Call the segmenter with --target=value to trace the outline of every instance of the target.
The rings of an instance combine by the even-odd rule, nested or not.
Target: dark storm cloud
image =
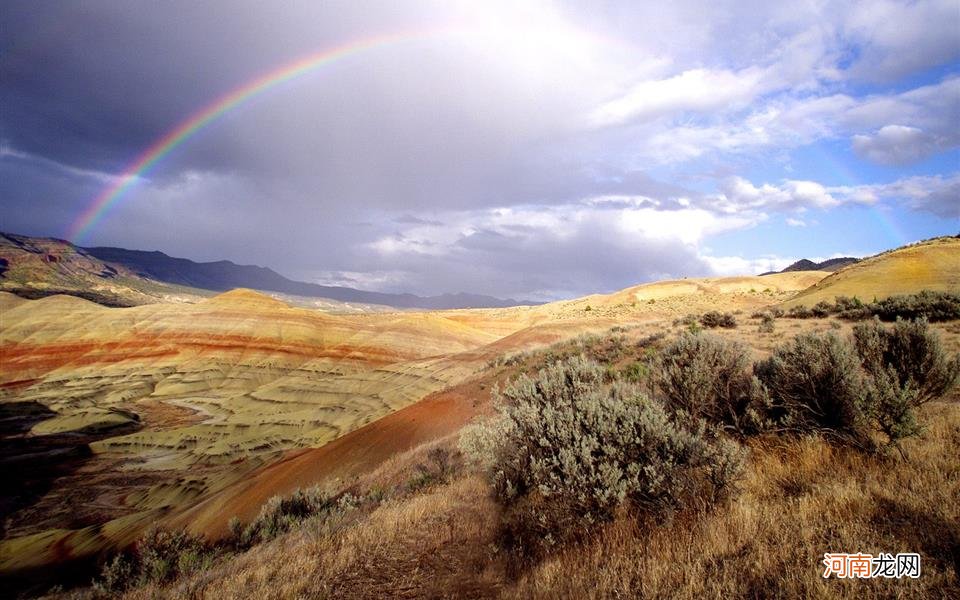
[[[956,146],[943,135],[958,93],[951,78],[923,89],[859,98],[838,93],[844,36],[860,39],[872,30],[871,12],[839,6],[792,8],[678,2],[666,7],[632,3],[474,2],[301,2],[219,1],[97,2],[6,2],[0,12],[0,229],[59,236],[115,176],[166,133],[236,87],[309,54],[382,34],[467,26],[471,33],[423,37],[351,55],[258,95],[218,118],[165,156],[108,210],[85,243],[153,249],[201,260],[227,259],[270,266],[286,274],[394,291],[553,295],[613,289],[657,276],[707,273],[711,264],[698,244],[709,234],[749,226],[776,212],[874,197],[942,215],[948,194],[922,194],[915,179],[881,189],[834,190],[791,175],[773,183],[745,181],[734,195],[723,186],[758,156],[785,155],[814,132],[826,138],[853,137],[862,155],[894,162],[888,133],[920,131],[947,141],[915,156]],[[882,26],[868,51],[882,73],[856,63],[860,79],[878,80],[914,67],[896,56],[943,13],[934,9],[896,9],[898,32]],[[920,62],[930,67],[957,54],[942,24],[921,45]],[[665,183],[664,179],[692,182],[696,189]],[[956,179],[940,177],[937,190]]]

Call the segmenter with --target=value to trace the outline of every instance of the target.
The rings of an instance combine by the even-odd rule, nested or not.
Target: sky
[[[656,279],[756,273],[782,268],[797,259],[868,255],[909,242],[960,231],[960,2],[703,2],[397,1],[262,2],[249,0],[141,2],[5,1],[0,19],[0,231],[67,238],[83,246],[106,245],[165,252],[174,256],[268,266],[293,279],[372,290],[426,294],[466,292],[541,301],[611,291]],[[144,171],[131,174],[131,165],[163,137],[225,95],[302,58],[346,45],[359,48],[261,91],[211,119]],[[91,226],[75,234],[80,217],[127,174],[131,182]]]

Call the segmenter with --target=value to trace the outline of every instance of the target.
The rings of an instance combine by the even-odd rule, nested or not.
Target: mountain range
[[[158,284],[177,287],[179,292],[207,295],[204,291],[217,292],[240,288],[247,288],[309,298],[323,298],[345,303],[358,303],[408,309],[496,308],[521,305],[534,305],[539,303],[525,300],[503,299],[485,295],[462,293],[421,296],[408,293],[395,294],[324,285],[291,280],[266,267],[236,264],[230,261],[200,262],[170,256],[162,252],[108,247],[83,248],[55,238],[38,238],[0,232],[0,276],[6,279],[4,289],[25,297],[35,297],[57,293],[75,295],[109,305],[127,305],[144,303],[138,298],[120,298],[115,295],[146,286],[153,288]],[[113,288],[113,295],[93,291],[121,276],[127,276],[128,286]],[[18,264],[21,268],[16,286],[11,284],[9,271],[16,271]]]

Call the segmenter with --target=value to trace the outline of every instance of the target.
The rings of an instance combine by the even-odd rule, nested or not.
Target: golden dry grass
[[[725,597],[787,598],[956,597],[960,539],[960,403],[943,401],[923,408],[926,434],[905,444],[909,459],[876,457],[829,444],[817,438],[759,440],[754,443],[739,497],[706,513],[692,510],[660,523],[623,515],[584,545],[570,547],[511,580],[504,555],[495,548],[499,511],[482,479],[470,472],[419,495],[400,494],[369,513],[361,509],[332,522],[308,522],[303,528],[171,586],[142,588],[129,593],[128,598],[439,598],[718,598]],[[920,552],[923,572],[920,579],[823,580],[821,560],[824,552]],[[431,447],[452,443],[450,438],[396,457],[354,485],[357,491],[395,487],[407,479]]]
[[[518,598],[646,597],[703,598],[736,597],[783,598],[947,597],[958,592],[957,571],[960,560],[960,405],[938,404],[925,411],[930,425],[925,437],[907,444],[910,460],[883,460],[812,439],[755,446],[741,496],[725,507],[705,515],[682,515],[664,527],[652,528],[626,518],[612,525],[590,545],[571,549],[532,570],[505,595]],[[821,560],[824,552],[920,552],[923,572],[919,580],[855,580],[823,579]]]
[[[490,550],[496,523],[489,517],[496,512],[479,477],[467,477],[434,492],[395,502],[387,502],[371,514],[342,525],[314,522],[297,531],[247,553],[214,569],[167,588],[148,587],[131,592],[127,598],[177,598],[190,597],[226,599],[345,598],[418,598],[435,597],[482,598],[494,595],[502,577]],[[351,520],[349,512],[343,519]]]

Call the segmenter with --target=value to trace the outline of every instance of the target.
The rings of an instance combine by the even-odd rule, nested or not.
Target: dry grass
[[[490,498],[487,485],[475,475],[463,474],[449,484],[429,487],[424,494],[399,494],[370,513],[361,509],[330,522],[307,522],[303,528],[225,562],[207,572],[164,588],[143,588],[130,593],[129,598],[381,598],[385,597],[630,598],[808,597],[812,598],[919,597],[957,597],[960,543],[960,404],[941,402],[924,407],[925,435],[904,444],[910,460],[883,458],[833,446],[817,438],[763,440],[755,442],[739,498],[711,512],[678,514],[665,524],[643,522],[624,514],[590,542],[569,548],[510,580],[503,553],[495,550],[499,510]],[[821,562],[823,552],[920,552],[923,572],[919,580],[823,580]],[[397,489],[436,443],[399,456],[356,484],[361,492],[380,486]]]
[[[950,597],[958,592],[957,572],[960,567],[960,405],[936,404],[925,411],[930,426],[924,438],[908,443],[910,461],[882,460],[811,439],[756,447],[741,497],[726,507],[704,516],[682,515],[665,527],[651,528],[627,519],[619,520],[591,544],[565,552],[525,575],[507,595],[519,598],[582,598],[585,593],[597,598],[650,597],[703,598],[723,597],[848,598],[877,597]],[[823,580],[821,561],[824,552],[859,552],[920,552],[923,575],[919,580]]]
[[[368,514],[362,510],[343,514],[339,519],[306,521],[302,528],[170,587],[145,587],[129,593],[127,598],[278,598],[426,598],[437,597],[484,598],[497,595],[503,571],[494,546],[498,509],[488,495],[485,483],[477,476],[466,476],[446,486],[429,488],[426,493],[411,496],[402,492]],[[396,459],[377,471],[383,478],[377,483],[368,477],[360,484],[400,488],[435,443],[404,454],[405,464]]]

